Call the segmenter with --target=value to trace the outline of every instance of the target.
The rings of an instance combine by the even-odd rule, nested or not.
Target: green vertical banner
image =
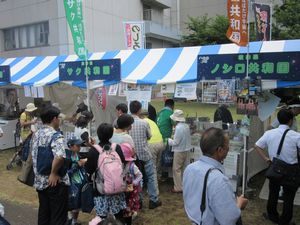
[[[74,49],[77,55],[78,55],[80,59],[86,60],[87,50],[85,44],[84,26],[83,22],[82,5],[82,0],[64,0],[64,5],[66,16],[72,35],[74,43]]]

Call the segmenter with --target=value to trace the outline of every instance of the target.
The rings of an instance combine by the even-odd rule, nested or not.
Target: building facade
[[[125,42],[123,26],[123,22],[128,21],[145,21],[146,42],[147,48],[170,47],[179,46],[180,34],[178,27],[178,0],[85,0],[83,6],[83,10],[85,21],[85,30],[87,45],[89,52],[95,52],[125,49]],[[62,0],[0,0],[0,56],[5,58],[9,57],[47,55],[53,55],[74,54],[73,43],[72,36],[68,27]]]

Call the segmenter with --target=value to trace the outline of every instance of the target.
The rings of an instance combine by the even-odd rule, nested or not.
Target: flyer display
[[[150,85],[144,85],[128,84],[127,86],[126,97],[128,104],[129,107],[130,102],[137,100],[137,101],[141,102],[142,106],[142,109],[148,110],[148,103],[151,102],[152,90],[152,86]]]
[[[197,98],[196,92],[197,88],[197,83],[187,83],[183,84],[176,84],[176,87],[174,97],[177,98],[184,98],[188,100],[196,100]]]
[[[218,85],[218,81],[203,81],[202,84],[202,102],[205,103],[214,103],[214,104],[218,103],[218,90],[217,92]]]

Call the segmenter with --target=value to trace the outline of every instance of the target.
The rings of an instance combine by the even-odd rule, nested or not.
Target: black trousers
[[[38,219],[38,225],[65,225],[67,220],[68,200],[68,187],[64,185],[60,184],[56,185],[58,186],[53,187],[49,187],[46,189],[41,191],[37,191],[38,193],[39,202]]]
[[[281,216],[279,216],[279,214],[277,210],[277,205],[281,184],[271,179],[269,179],[269,195],[267,205],[267,210],[269,218],[279,222],[277,223],[280,225],[288,225],[291,220],[292,220],[293,214],[293,205],[296,192],[298,188],[289,186],[283,186],[283,208]]]

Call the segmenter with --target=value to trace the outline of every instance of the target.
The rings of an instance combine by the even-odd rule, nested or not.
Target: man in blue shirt
[[[224,168],[222,164],[223,160],[226,158],[229,148],[229,138],[221,129],[215,128],[210,128],[203,133],[200,144],[203,155],[198,161],[189,165],[184,172],[183,179],[183,194],[185,210],[190,220],[195,224],[200,225],[200,224],[207,225],[235,225],[240,218],[241,214],[240,209],[244,209],[247,204],[248,200],[241,196],[236,198],[228,178],[224,174]],[[203,192],[204,177],[210,168],[215,168],[210,171],[207,181],[206,190],[206,206],[202,215],[200,208]]]

